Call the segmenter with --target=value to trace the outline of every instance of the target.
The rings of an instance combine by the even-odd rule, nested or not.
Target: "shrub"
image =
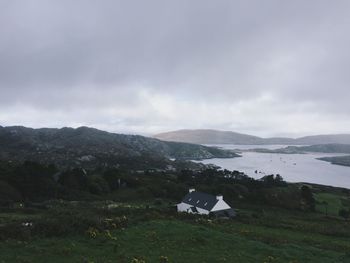
[[[21,240],[29,240],[31,237],[31,232],[32,234],[31,227],[22,226],[20,223],[9,223],[11,224],[2,225],[0,228],[0,240],[14,239]]]
[[[0,181],[0,199],[2,202],[15,201],[20,201],[21,199],[21,195],[19,191],[6,182],[4,181]]]
[[[168,257],[164,256],[160,256],[160,263],[168,263],[169,261]]]
[[[106,193],[110,192],[110,189],[108,184],[104,178],[100,176],[89,176],[88,179],[88,188],[90,192],[90,193],[98,195],[106,194]]]
[[[346,220],[348,220],[350,216],[350,210],[342,209],[340,209],[338,214]]]

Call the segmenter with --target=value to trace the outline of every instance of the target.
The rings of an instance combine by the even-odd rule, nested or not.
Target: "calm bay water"
[[[237,170],[243,172],[256,179],[269,174],[280,174],[287,182],[307,182],[319,184],[350,188],[350,167],[335,165],[315,159],[317,158],[329,156],[338,156],[344,154],[307,153],[309,154],[275,154],[265,153],[243,152],[241,158],[217,159],[212,159],[201,161],[202,163],[209,164],[214,164],[228,170]],[[271,145],[265,146],[249,145],[215,145],[215,146],[227,149],[245,149],[262,148],[275,149],[285,147],[285,145]],[[258,174],[254,172],[258,170]]]

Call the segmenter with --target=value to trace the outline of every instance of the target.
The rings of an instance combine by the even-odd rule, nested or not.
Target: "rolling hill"
[[[116,165],[127,162],[131,165],[137,161],[148,162],[155,162],[166,163],[170,158],[183,159],[197,159],[237,157],[233,152],[210,147],[186,143],[166,142],[151,138],[135,135],[128,135],[111,133],[87,127],[54,129],[50,128],[35,129],[18,126],[8,127],[0,127],[0,160],[17,161],[23,161],[27,160],[38,161],[45,163],[53,163],[60,166],[82,166],[109,165],[111,164]]]
[[[203,130],[181,130],[163,133],[158,134],[153,137],[165,141],[171,141],[192,143],[203,144],[261,144],[261,138],[254,136],[238,133],[227,131],[222,131],[210,130],[207,129]]]
[[[153,136],[155,138],[166,141],[171,141],[191,143],[204,144],[222,144],[255,145],[277,144],[296,145],[304,145],[327,144],[350,144],[350,134],[321,135],[309,136],[298,138],[263,138],[255,136],[244,134],[228,131],[223,131],[203,129],[199,129],[195,130],[181,130],[162,133]]]

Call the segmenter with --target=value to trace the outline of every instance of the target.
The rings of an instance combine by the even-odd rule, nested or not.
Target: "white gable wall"
[[[231,207],[222,199],[221,198],[211,210],[211,212],[222,210],[230,209]]]
[[[178,204],[177,205],[177,211],[180,212],[190,212],[190,208],[191,206],[182,202]]]
[[[187,204],[182,202],[182,203],[177,204],[177,210],[178,212],[182,212],[193,213],[191,209],[192,205]],[[198,214],[204,214],[208,215],[209,213],[209,211],[207,210],[196,207],[196,208],[198,212]]]

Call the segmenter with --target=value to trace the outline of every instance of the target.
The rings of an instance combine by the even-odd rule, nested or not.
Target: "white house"
[[[177,212],[185,212],[189,213],[209,215],[210,214],[219,217],[234,217],[235,213],[233,209],[223,200],[223,196],[221,195],[216,196],[196,191],[195,189],[189,189],[189,193],[184,197],[181,203],[177,204]]]

